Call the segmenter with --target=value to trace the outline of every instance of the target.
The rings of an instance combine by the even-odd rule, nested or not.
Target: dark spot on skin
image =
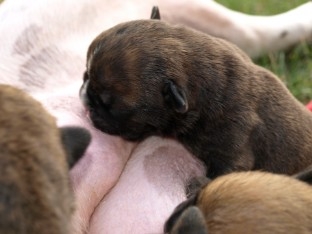
[[[184,187],[189,179],[190,178],[198,176],[198,171],[201,166],[199,161],[190,155],[184,155],[188,153],[186,153],[185,149],[180,146],[172,147],[172,145],[168,146],[164,145],[159,147],[155,149],[148,149],[152,152],[146,155],[144,162],[144,170],[146,171],[146,175],[151,184],[153,184],[164,191],[168,190],[172,190],[176,191],[180,189],[184,189]],[[169,141],[168,139],[164,139],[164,141]],[[163,181],[167,181],[164,185]]]
[[[288,35],[288,31],[284,30],[286,31],[284,31],[280,34],[280,38],[284,38]]]
[[[24,29],[20,35],[16,40],[13,47],[13,54],[24,55],[29,53],[36,47],[36,43],[39,39],[39,35],[41,34],[42,30],[42,28],[35,24],[31,24],[31,25]]]
[[[29,60],[28,60],[20,67],[19,74],[20,79],[19,80],[28,86],[34,86],[38,88],[44,88],[44,83],[45,83],[43,79],[36,79],[36,70],[35,66],[37,62],[39,67],[41,62],[38,58],[38,56],[34,55],[32,56],[31,56]],[[32,69],[30,68],[34,68],[34,70]]]
[[[83,67],[83,60],[77,58],[77,56],[67,51],[58,49],[55,45],[43,48],[36,53],[30,55],[28,60],[23,64],[21,66],[19,72],[20,81],[28,86],[28,91],[32,91],[35,89],[41,89],[45,87],[45,84],[49,77],[53,76],[54,82],[62,82],[64,75],[67,77],[74,77],[77,73],[77,69],[81,63],[81,67]],[[75,61],[75,64],[63,62],[65,61]]]
[[[44,79],[40,79],[40,76],[35,77],[39,73],[43,71],[49,75],[51,75],[53,71],[49,70],[48,68],[49,64],[53,64],[52,61],[53,51],[52,49],[48,47],[49,48],[44,48],[39,51],[40,52],[30,56],[30,58],[21,66],[20,71],[20,81],[30,86],[34,86],[40,88],[44,88],[45,81]]]

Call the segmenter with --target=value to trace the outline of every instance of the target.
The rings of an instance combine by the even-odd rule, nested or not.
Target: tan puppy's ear
[[[176,112],[180,113],[184,113],[188,111],[188,102],[184,90],[176,85],[172,80],[167,80],[163,92],[164,98],[167,104],[169,104]]]
[[[204,216],[198,207],[194,206],[190,206],[183,212],[174,225],[170,233],[171,234],[208,234],[208,228],[207,228]]]
[[[75,164],[84,154],[87,148],[91,141],[91,136],[88,130],[78,127],[62,127],[61,129],[60,127],[61,139],[64,148],[67,155],[67,161],[70,169],[71,168],[75,165]]]
[[[155,19],[160,20],[161,19],[159,9],[157,6],[153,6],[151,15],[150,19]]]
[[[309,166],[309,167],[302,171],[292,176],[292,177],[304,182],[308,183],[308,184],[312,185],[312,166]]]
[[[188,207],[193,206],[195,205],[197,200],[197,196],[194,195],[185,201],[181,203],[175,208],[173,212],[169,218],[166,222],[164,226],[164,232],[167,233],[171,233],[171,231],[179,218],[180,218],[181,215]]]

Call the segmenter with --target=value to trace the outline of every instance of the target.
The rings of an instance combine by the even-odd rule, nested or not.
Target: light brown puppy
[[[250,234],[257,233],[261,234],[304,233],[308,234],[312,232],[312,187],[307,183],[298,180],[308,178],[302,174],[298,174],[297,178],[263,172],[237,172],[222,176],[210,182],[198,193],[190,199],[179,205],[166,223],[165,228],[165,233],[176,234],[196,233],[225,234],[243,233]]]
[[[293,174],[312,164],[312,114],[292,96],[283,83],[273,74],[267,70],[254,64],[244,53],[235,46],[223,40],[183,27],[175,26],[156,20],[139,20],[120,24],[100,34],[90,45],[87,56],[87,67],[81,92],[81,96],[90,113],[91,119],[96,127],[107,133],[121,136],[129,140],[141,140],[151,135],[160,135],[174,138],[181,142],[195,155],[206,163],[208,177],[215,177],[232,171],[261,169],[277,173]]]
[[[19,89],[5,85],[0,85],[0,169],[1,173],[0,180],[0,233],[11,234],[19,234],[23,233],[28,234],[66,234],[71,233],[70,221],[74,208],[74,204],[73,195],[70,187],[68,175],[69,166],[72,166],[83,154],[90,141],[90,136],[88,132],[81,128],[68,128],[58,129],[54,118],[44,110],[41,104]]]

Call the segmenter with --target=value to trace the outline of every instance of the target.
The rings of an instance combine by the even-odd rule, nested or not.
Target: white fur
[[[159,138],[151,138],[138,145],[102,133],[93,128],[79,100],[78,94],[85,68],[86,52],[91,40],[102,31],[118,23],[132,19],[149,18],[153,4],[159,6],[162,19],[174,23],[182,23],[211,34],[223,37],[235,43],[253,57],[274,50],[284,49],[303,40],[311,37],[312,25],[312,3],[308,2],[289,12],[270,17],[252,16],[232,11],[210,0],[116,0],[112,1],[106,0],[6,0],[0,6],[0,82],[20,87],[42,102],[57,119],[59,125],[79,125],[90,129],[93,138],[86,154],[71,172],[72,182],[77,201],[77,211],[73,222],[76,228],[75,234],[90,233],[98,234],[105,233],[140,233],[161,232],[163,223],[175,205],[185,199],[184,186],[189,177],[204,174],[203,166],[183,149],[178,143]],[[157,156],[163,160],[150,160],[149,166],[150,170],[144,171],[144,159],[164,146],[168,149]],[[280,35],[287,29],[287,35],[281,39]],[[157,159],[156,153],[153,159]]]

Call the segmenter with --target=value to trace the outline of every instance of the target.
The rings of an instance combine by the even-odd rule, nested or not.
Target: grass
[[[297,99],[306,104],[310,100],[312,100],[312,48],[311,44],[305,43],[301,43],[301,44],[287,51],[272,53],[258,59],[254,62],[270,70],[276,74],[282,79],[289,89]],[[306,0],[293,0],[289,1],[275,0],[246,0],[242,1],[232,0],[218,0],[216,1],[232,9],[250,14],[270,15],[280,13],[286,11],[306,2]]]

